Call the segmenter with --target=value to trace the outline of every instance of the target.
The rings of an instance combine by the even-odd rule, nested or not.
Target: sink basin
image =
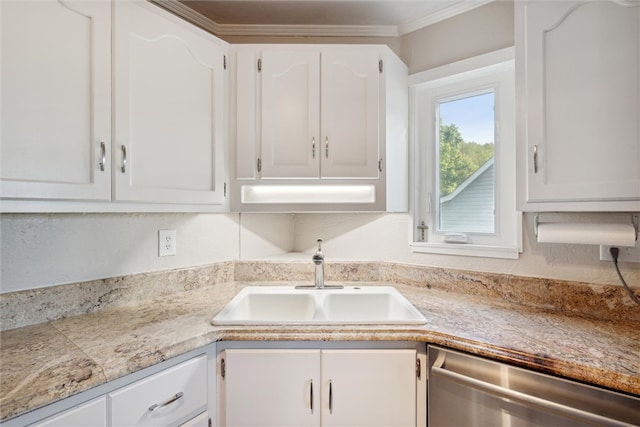
[[[315,300],[312,295],[301,293],[296,294],[279,291],[268,292],[247,292],[243,295],[238,295],[225,309],[224,317],[227,322],[245,322],[248,318],[256,323],[291,322],[301,322],[313,319],[315,312],[316,305]]]
[[[418,317],[423,317],[413,306],[400,295],[392,292],[377,292],[354,290],[356,291],[342,293],[332,292],[324,297],[323,312],[327,319],[342,323],[355,321],[361,323],[367,322],[376,323],[384,322],[401,323],[412,323]]]
[[[293,287],[271,286],[256,286],[243,288],[211,322],[215,325],[264,325],[273,324],[340,325],[359,324],[414,325],[427,323],[425,317],[417,310],[393,287],[346,287],[342,289],[297,289]]]

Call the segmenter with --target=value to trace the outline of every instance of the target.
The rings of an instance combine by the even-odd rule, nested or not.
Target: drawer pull
[[[163,402],[154,404],[149,407],[149,411],[153,411],[171,404],[183,397],[183,392],[179,392],[167,400]]]

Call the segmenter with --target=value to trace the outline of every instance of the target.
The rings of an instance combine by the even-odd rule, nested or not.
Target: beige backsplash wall
[[[349,260],[377,260],[536,277],[552,278],[602,284],[619,284],[618,279],[610,262],[599,261],[598,246],[591,245],[537,244],[533,238],[533,215],[525,215],[524,251],[518,260],[509,260],[410,253],[411,218],[409,214],[360,213],[306,214],[4,214],[0,215],[0,293],[145,272],[175,269],[237,259],[248,260],[257,259],[310,260],[317,237],[325,240],[324,249],[327,262]],[[157,233],[158,229],[176,229],[178,254],[174,257],[157,257]],[[631,286],[640,287],[640,264],[620,263],[624,275]],[[578,220],[628,221],[628,214],[579,214]]]
[[[294,216],[295,237],[294,250],[306,254],[301,257],[311,259],[317,237],[324,240],[323,249],[327,262],[334,260],[380,260],[440,267],[565,280],[602,284],[619,284],[618,278],[611,262],[599,261],[599,247],[595,245],[578,245],[537,243],[533,231],[533,214],[524,214],[523,227],[523,251],[518,260],[412,253],[409,246],[412,223],[411,214],[298,214]],[[550,220],[582,222],[631,222],[631,215],[624,213],[586,213],[580,214],[540,214]],[[629,286],[640,288],[640,264],[630,263],[619,263]]]

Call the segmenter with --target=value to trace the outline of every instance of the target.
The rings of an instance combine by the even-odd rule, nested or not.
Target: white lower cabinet
[[[209,423],[209,416],[208,412],[204,412],[186,422],[180,425],[179,427],[212,427]]]
[[[418,352],[414,349],[226,349],[219,354],[218,393],[218,420],[220,426],[360,426],[409,426],[424,425],[419,419],[418,388],[419,381],[417,368]]]
[[[107,397],[110,406],[112,426],[173,426],[206,410],[207,400],[206,356],[203,355],[166,370],[111,393]]]
[[[43,421],[32,425],[32,427],[107,427],[107,416],[106,397],[103,396],[53,416]]]
[[[33,418],[22,420],[18,418],[9,421],[5,426],[56,427],[141,427],[145,426],[168,427],[209,427],[208,390],[213,382],[208,379],[207,354],[202,354],[121,387],[114,387],[98,394],[91,391],[84,392],[88,399],[95,398],[33,423]],[[47,410],[43,408],[34,412]],[[27,418],[33,414],[26,414]]]

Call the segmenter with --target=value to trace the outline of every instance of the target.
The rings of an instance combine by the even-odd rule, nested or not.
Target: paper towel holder
[[[635,231],[635,239],[637,242],[638,238],[638,232],[640,227],[639,223],[639,219],[638,215],[631,214],[631,222],[634,227]],[[538,229],[539,225],[544,223],[539,221],[539,214],[534,215],[534,230],[535,236],[537,239],[538,235]]]

